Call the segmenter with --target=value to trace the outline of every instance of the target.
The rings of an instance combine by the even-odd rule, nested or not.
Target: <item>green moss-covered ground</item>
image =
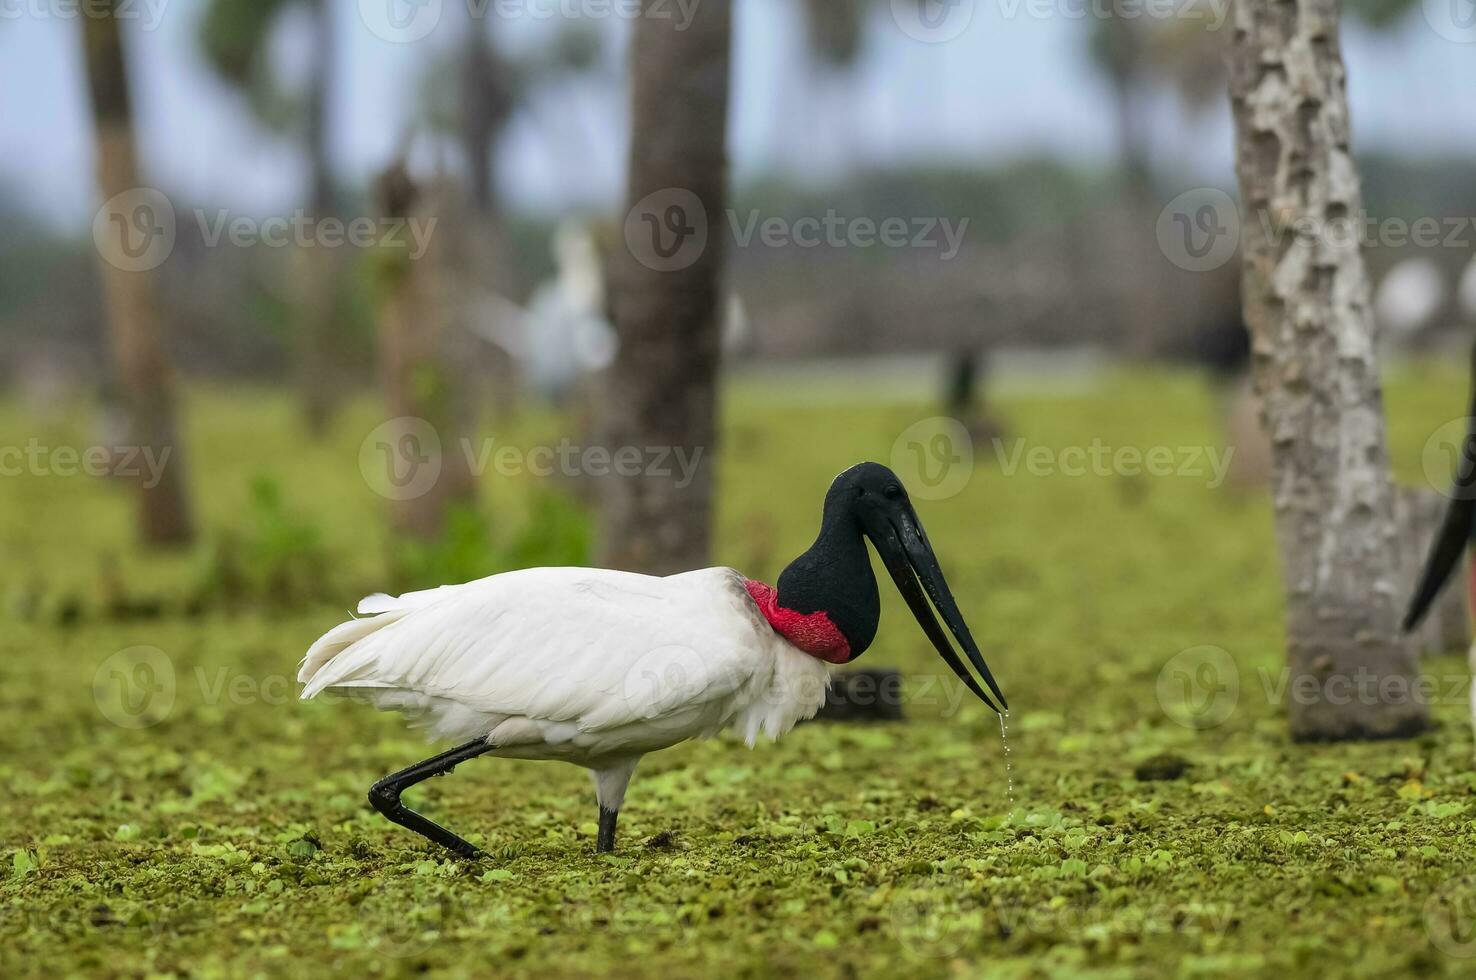
[[[895,597],[888,594],[880,638],[862,664],[902,666],[910,678],[909,723],[876,727],[804,725],[778,744],[750,751],[732,739],[685,745],[647,759],[631,787],[617,856],[593,854],[594,807],[585,773],[554,764],[478,760],[413,792],[413,803],[490,851],[483,862],[455,862],[369,811],[363,793],[374,779],[429,753],[396,719],[350,703],[297,703],[292,678],[304,647],[390,574],[382,504],[359,475],[358,444],[377,419],[367,403],[342,419],[327,444],[305,444],[283,395],[196,390],[187,401],[192,471],[207,539],[241,535],[247,579],[258,561],[306,562],[309,580],[261,588],[236,603],[215,601],[221,575],[206,552],[143,559],[131,545],[129,498],[104,479],[53,476],[0,477],[0,973],[6,976],[613,975],[1365,975],[1458,973],[1475,951],[1476,783],[1459,654],[1427,662],[1442,682],[1434,732],[1416,741],[1328,746],[1291,745],[1275,696],[1281,659],[1279,589],[1268,511],[1260,495],[1208,489],[1208,477],[1003,473],[988,445],[960,495],[918,504],[977,635],[1011,700],[1012,800],[996,717],[961,695]],[[919,401],[878,404],[745,383],[727,396],[719,560],[770,577],[809,540],[828,478],[858,458],[889,460],[897,434],[933,411]],[[1043,447],[1219,445],[1214,396],[1191,376],[1132,372],[1042,395],[1015,388],[999,404],[1016,436]],[[1419,480],[1424,441],[1466,398],[1458,370],[1428,366],[1400,370],[1388,395],[1400,475]],[[88,445],[85,414],[40,419],[0,406],[0,445]],[[493,536],[512,537],[542,490],[532,480],[487,478]],[[554,421],[528,417],[498,437],[524,445],[559,435]],[[275,529],[259,529],[263,477],[279,497]],[[302,557],[279,538],[315,540]]]

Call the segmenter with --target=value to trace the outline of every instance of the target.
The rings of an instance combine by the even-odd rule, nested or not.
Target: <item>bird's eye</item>
[[[887,498],[895,500],[902,496],[902,488],[898,485],[894,484],[886,487],[884,493]]]
[[[866,495],[866,491],[865,487],[857,486],[856,489],[858,497]]]

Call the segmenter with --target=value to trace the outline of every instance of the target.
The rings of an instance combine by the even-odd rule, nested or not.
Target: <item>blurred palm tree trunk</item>
[[[1339,0],[1236,0],[1230,61],[1232,98],[1237,138],[1237,167],[1243,203],[1243,298],[1252,337],[1255,378],[1272,447],[1273,497],[1288,607],[1288,708],[1293,737],[1314,740],[1390,737],[1416,733],[1429,725],[1427,707],[1410,694],[1417,665],[1398,633],[1396,606],[1401,580],[1369,287],[1357,234],[1347,234],[1362,213],[1361,191],[1350,151],[1344,67],[1339,48]]]
[[[1153,193],[1147,113],[1139,89],[1147,58],[1142,36],[1143,27],[1121,16],[1110,16],[1102,22],[1108,36],[1105,42],[1105,68],[1111,87],[1118,143],[1119,163],[1132,205],[1136,208],[1145,208],[1151,205]]]
[[[501,64],[481,31],[481,21],[473,18],[467,31],[461,69],[460,132],[469,172],[468,180],[472,207],[480,214],[491,215],[496,205],[492,171],[494,141],[510,118],[510,97],[507,92],[506,68]]]
[[[177,429],[173,376],[161,335],[161,314],[151,271],[129,271],[103,260],[101,268],[114,368],[129,417],[130,437],[135,447],[163,463],[155,481],[139,480],[141,535],[147,543],[158,545],[187,543],[193,536],[193,524],[186,489],[184,455]],[[137,154],[125,56],[118,17],[118,0],[107,0],[101,8],[82,18],[86,65],[95,127],[98,181],[106,201],[139,187]],[[135,215],[120,215],[128,223]]]
[[[379,179],[377,189],[382,216],[433,224],[426,254],[413,257],[405,241],[381,244],[376,260],[380,370],[389,417],[403,422],[390,450],[405,457],[397,461],[417,467],[430,463],[435,478],[424,483],[412,481],[393,496],[391,522],[398,531],[428,539],[441,533],[452,508],[475,500],[475,480],[468,452],[475,414],[464,375],[470,337],[466,324],[469,244],[474,235],[460,214],[462,207],[444,181],[425,189],[415,185],[402,163],[395,163]],[[426,424],[435,438],[427,439]]]
[[[665,574],[707,564],[710,549],[717,379],[720,356],[719,318],[727,169],[726,149],[732,10],[731,0],[708,0],[695,8],[686,30],[678,29],[676,17],[663,16],[660,0],[648,0],[634,26],[630,61],[633,81],[625,243],[612,259],[610,305],[620,348],[607,380],[606,443],[613,452],[640,450],[645,464],[640,475],[614,475],[607,483],[603,499],[602,560],[608,566]],[[694,472],[684,475],[671,456],[657,458],[650,448],[698,459]]]
[[[344,263],[337,250],[315,242],[300,250],[297,258],[298,378],[306,427],[314,437],[325,433],[341,398],[344,379],[340,325],[341,307],[339,291]],[[305,141],[309,159],[310,189],[307,216],[312,227],[336,213],[338,203],[330,156],[332,80],[336,65],[336,41],[328,0],[310,0],[314,39],[313,75],[309,87]]]
[[[460,67],[459,134],[468,169],[469,209],[462,266],[467,275],[468,316],[488,321],[506,314],[490,304],[474,304],[475,285],[504,298],[513,293],[514,278],[509,268],[510,248],[496,189],[495,172],[496,149],[513,113],[515,102],[513,71],[484,34],[484,20],[470,15]],[[517,371],[511,357],[503,350],[494,348],[481,351],[491,403],[498,421],[510,419],[516,411]],[[488,323],[495,333],[497,325]]]
[[[1142,90],[1148,64],[1146,37],[1147,25],[1120,12],[1096,20],[1089,41],[1089,51],[1109,85],[1118,147],[1118,163],[1123,190],[1118,206],[1122,217],[1123,248],[1093,260],[1110,268],[1110,278],[1118,284],[1113,313],[1117,320],[1117,332],[1140,357],[1151,350],[1155,324],[1165,321],[1165,287],[1160,256],[1131,247],[1146,240],[1141,230],[1152,227],[1156,211],[1148,113]]]

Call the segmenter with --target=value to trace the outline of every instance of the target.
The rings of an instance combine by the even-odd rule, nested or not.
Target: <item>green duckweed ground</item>
[[[306,607],[177,610],[201,578],[202,554],[142,559],[131,546],[128,498],[100,478],[25,475],[0,479],[0,848],[0,972],[5,976],[714,976],[749,975],[1232,976],[1457,974],[1476,950],[1476,797],[1460,655],[1431,659],[1427,669],[1444,679],[1435,732],[1415,741],[1327,746],[1291,745],[1275,697],[1281,660],[1279,592],[1268,511],[1261,495],[1207,488],[1208,476],[1085,476],[1003,469],[987,443],[963,492],[918,506],[1011,704],[1012,800],[996,717],[961,696],[895,597],[888,594],[879,642],[862,663],[901,666],[909,675],[909,723],[874,727],[808,725],[752,752],[732,739],[685,745],[645,760],[622,815],[620,853],[594,855],[594,808],[586,774],[563,765],[480,760],[412,792],[416,806],[485,846],[488,860],[459,863],[381,820],[363,800],[373,779],[430,753],[398,720],[350,703],[297,703],[291,678],[304,647],[386,576],[382,504],[358,474],[358,444],[377,420],[366,403],[341,421],[329,443],[304,445],[283,395],[197,390],[187,404],[201,523],[213,533],[242,523],[253,479],[266,475],[330,558]],[[932,412],[923,402],[865,405],[744,383],[728,394],[719,560],[770,578],[809,540],[829,477],[858,458],[888,459],[899,432]],[[1215,397],[1192,376],[1133,372],[1047,395],[1013,389],[999,405],[1027,446],[1218,446]],[[1388,406],[1401,477],[1416,481],[1427,434],[1457,413],[1465,384],[1455,369],[1415,365],[1391,380]],[[0,444],[88,445],[84,414],[38,420],[0,406]],[[487,478],[493,520],[514,523],[527,511],[531,480]],[[164,598],[165,611],[118,619],[102,612],[117,591]],[[504,434],[514,444],[559,437],[553,421],[527,417]],[[1225,664],[1203,646],[1224,650],[1234,673],[1196,691],[1204,662]],[[1202,729],[1177,723],[1185,692]]]

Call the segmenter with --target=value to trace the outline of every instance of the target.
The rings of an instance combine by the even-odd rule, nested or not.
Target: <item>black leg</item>
[[[611,810],[601,806],[599,810],[599,825],[597,841],[597,853],[612,853],[614,849],[618,810]]]
[[[403,791],[433,776],[449,774],[460,763],[493,749],[485,740],[477,739],[388,776],[374,784],[368,795],[369,802],[379,812],[396,824],[416,832],[464,857],[472,858],[480,856],[480,851],[467,841],[403,805],[399,797]]]

